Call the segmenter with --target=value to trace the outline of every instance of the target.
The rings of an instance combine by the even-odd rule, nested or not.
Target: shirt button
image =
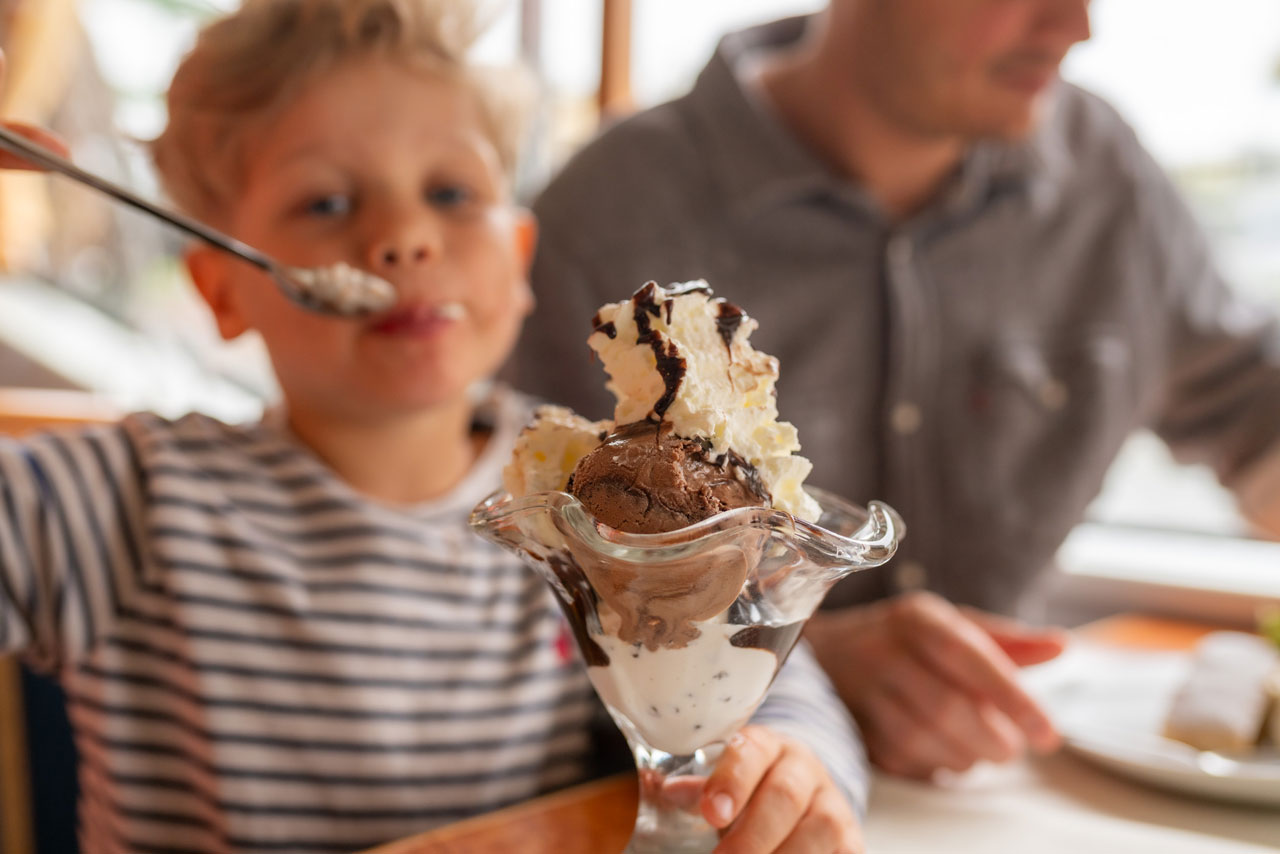
[[[927,572],[921,564],[915,561],[905,560],[898,565],[895,571],[894,580],[896,586],[900,592],[904,592],[922,589],[927,584],[928,578]]]
[[[894,432],[903,436],[913,435],[920,427],[922,422],[922,413],[918,406],[910,402],[900,402],[893,407],[890,416],[890,423]]]
[[[1069,400],[1069,393],[1065,384],[1056,378],[1048,378],[1039,384],[1037,395],[1042,405],[1050,411],[1057,411],[1062,409]]]
[[[913,254],[913,247],[909,237],[900,235],[890,239],[887,249],[889,261],[896,272],[901,273],[910,268]]]

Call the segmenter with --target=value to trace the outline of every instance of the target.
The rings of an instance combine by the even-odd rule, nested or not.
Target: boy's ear
[[[536,218],[532,212],[525,208],[517,208],[514,232],[517,251],[524,271],[527,275],[531,269],[536,250],[538,235],[538,226]]]
[[[212,313],[221,337],[229,341],[249,330],[250,326],[241,312],[233,290],[233,261],[223,253],[209,246],[197,245],[188,249],[184,254],[184,260],[191,280]]]

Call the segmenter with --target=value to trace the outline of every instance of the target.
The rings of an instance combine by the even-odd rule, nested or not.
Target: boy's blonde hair
[[[509,178],[513,175],[531,95],[529,79],[517,70],[484,69],[469,62],[466,54],[485,27],[488,9],[471,0],[245,0],[241,9],[206,26],[178,68],[167,93],[168,121],[165,131],[152,143],[152,154],[164,188],[177,206],[200,218],[217,223],[228,209],[241,185],[245,141],[310,80],[346,59],[373,54],[454,78],[473,91],[488,132]]]

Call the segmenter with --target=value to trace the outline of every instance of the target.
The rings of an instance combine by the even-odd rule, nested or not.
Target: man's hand
[[[700,800],[701,813],[712,826],[721,830],[722,838],[714,854],[861,854],[865,851],[860,827],[847,801],[816,756],[806,746],[762,726],[750,724],[731,737],[715,771],[707,779]]]
[[[1035,630],[1013,621],[971,609],[960,609],[931,593],[911,593],[880,603],[816,614],[805,630],[817,656],[862,729],[871,761],[888,773],[927,780],[940,768],[963,772],[980,760],[1003,762],[1022,756],[1028,748],[1041,752],[1055,750],[1061,740],[1047,716],[1017,682],[1017,668],[1055,658],[1065,646],[1065,634],[1059,630]]]

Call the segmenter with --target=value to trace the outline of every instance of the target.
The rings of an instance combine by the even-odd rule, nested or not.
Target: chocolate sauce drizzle
[[[711,451],[713,446],[709,439],[699,436],[694,439],[699,446],[704,459],[722,470],[729,469],[735,478],[766,502],[772,502],[772,495],[755,466],[731,449],[725,453],[711,457]]]
[[[616,338],[617,334],[616,324],[612,322],[602,322],[602,316],[597,312],[592,319],[593,333],[598,332],[604,333],[611,340]]]
[[[753,648],[775,652],[780,666],[794,646],[804,624],[802,620],[793,623],[775,626],[763,625],[756,625],[745,627],[730,637],[731,645],[741,648]]]
[[[717,330],[727,349],[731,351],[732,341],[737,331],[745,318],[745,314],[741,308],[726,301],[720,301],[716,322]]]
[[[726,454],[720,455],[712,462],[723,469],[727,463],[731,468],[736,479],[744,483],[754,493],[771,502],[772,496],[770,491],[759,474],[757,468],[733,450],[729,450]]]
[[[589,666],[604,667],[610,664],[609,656],[590,635],[587,626],[588,616],[596,612],[598,606],[595,593],[571,558],[553,553],[547,557],[547,562],[562,584],[557,593],[568,623],[574,634],[585,663]]]
[[[649,281],[632,297],[634,321],[638,331],[637,344],[650,346],[655,356],[657,369],[664,383],[664,393],[653,407],[653,413],[660,422],[674,399],[687,370],[687,363],[674,343],[652,328],[651,316],[658,317],[661,311],[659,299],[660,290],[655,282]],[[700,290],[708,290],[704,285],[681,289],[679,293],[689,293]]]
[[[710,298],[714,292],[706,285],[695,281],[662,289],[652,280],[636,291],[632,298],[634,320],[638,334],[636,344],[650,346],[654,353],[657,369],[664,383],[664,392],[655,405],[650,417],[660,422],[672,403],[687,372],[687,363],[674,343],[653,328],[651,318],[659,317],[665,311],[666,324],[671,325],[675,297],[701,292]],[[715,321],[718,333],[732,356],[732,342],[746,315],[740,307],[721,299],[717,300],[718,312]],[[613,322],[602,323],[602,317],[597,313],[593,319],[593,327],[596,332],[602,332],[612,339],[618,334]]]
[[[713,293],[712,289],[706,284],[696,281],[692,281],[670,286],[665,290],[668,296],[673,297],[696,293],[704,293],[710,297]],[[652,282],[646,284],[653,284],[656,288],[656,283]]]

